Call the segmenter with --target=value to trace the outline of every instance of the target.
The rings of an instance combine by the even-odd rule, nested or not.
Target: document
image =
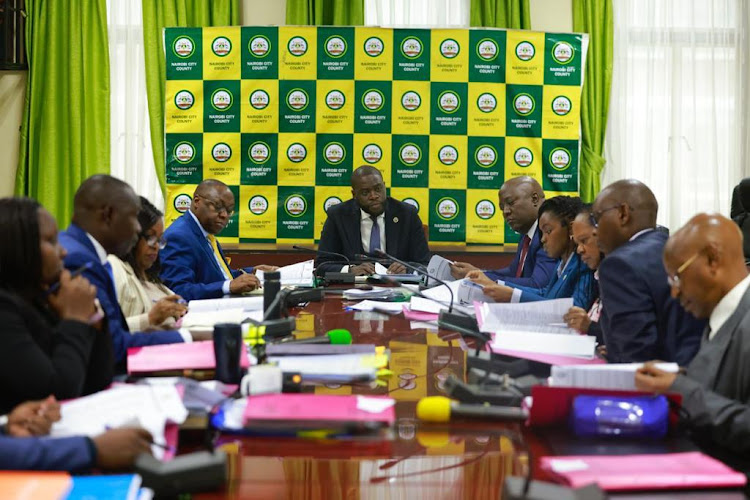
[[[375,381],[377,370],[387,364],[387,355],[361,354],[342,354],[340,355],[301,356],[270,356],[268,361],[279,366],[284,373],[300,373],[305,381],[339,382],[337,383]]]
[[[430,275],[434,276],[443,281],[448,282],[455,281],[451,273],[451,266],[454,262],[437,255],[433,255],[428,263],[427,270]],[[438,281],[430,277],[426,286],[431,287],[438,285]]]
[[[460,303],[458,297],[458,291],[461,285],[462,280],[458,280],[447,283],[447,286],[441,285],[423,291],[421,294],[444,307],[441,308],[447,310],[451,303],[453,297],[453,309],[457,309],[474,316],[474,311],[473,306]],[[434,306],[431,310],[422,312],[434,312]],[[412,297],[412,299],[420,297]]]
[[[312,287],[314,283],[314,277],[313,273],[314,267],[314,259],[278,268],[281,276],[281,286],[287,286]],[[255,273],[256,277],[262,282],[264,281],[264,272],[258,269]]]
[[[590,359],[594,358],[596,343],[594,336],[574,335],[562,335],[554,333],[536,333],[528,331],[519,331],[505,330],[494,335],[491,347],[493,351],[505,350],[529,352],[565,356],[572,356]]]
[[[637,390],[634,379],[636,372],[644,363],[615,363],[595,365],[591,364],[581,365],[553,366],[551,370],[551,375],[549,381],[549,386],[601,389],[607,389],[631,391]],[[678,373],[679,367],[676,363],[656,363],[656,368],[673,373]]]
[[[404,302],[387,302],[371,300],[362,300],[362,301],[349,307],[349,309],[361,311],[377,311],[392,314],[396,314],[401,313],[404,309]]]
[[[501,333],[507,331],[525,331],[529,332],[566,334],[579,336],[578,332],[567,327],[562,318],[573,305],[573,298],[563,298],[527,303],[486,303],[482,304],[479,311],[480,329],[485,332],[492,333]]]
[[[241,323],[247,315],[244,309],[237,308],[235,309],[228,309],[220,311],[214,311],[198,312],[191,310],[181,319],[180,327],[191,329],[196,328],[201,329],[212,328],[215,324],[224,323]]]
[[[196,342],[168,344],[138,347],[128,349],[127,365],[129,374],[163,372],[177,370],[212,370],[216,368],[213,340]],[[247,368],[250,364],[247,350],[242,348],[240,352],[240,363],[243,368]]]
[[[263,310],[263,296],[252,296],[250,297],[239,297],[229,298],[209,299],[191,300],[188,304],[188,310],[191,312],[210,312],[223,311],[235,309],[241,309],[246,311]]]

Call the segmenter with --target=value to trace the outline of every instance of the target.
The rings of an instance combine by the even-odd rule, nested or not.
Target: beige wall
[[[562,32],[573,32],[572,9],[572,0],[530,0],[530,6],[531,26],[533,30],[541,31]]]
[[[286,12],[286,0],[241,0],[242,25],[284,25]]]
[[[12,195],[14,187],[16,169],[18,160],[20,130],[25,92],[27,71],[0,71],[0,124],[0,197]]]

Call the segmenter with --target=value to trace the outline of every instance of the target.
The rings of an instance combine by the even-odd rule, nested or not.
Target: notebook
[[[72,485],[72,480],[69,474],[65,472],[43,472],[21,471],[0,471],[0,491],[3,499],[12,500],[58,500],[65,497]]]
[[[719,461],[699,452],[686,452],[684,453],[608,456],[570,456],[542,457],[540,461],[541,468],[566,485],[576,488],[595,482],[604,490],[613,491],[669,489],[725,488],[745,486],[747,476],[735,471]]]

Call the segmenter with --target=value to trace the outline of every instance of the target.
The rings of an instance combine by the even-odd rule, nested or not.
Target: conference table
[[[344,328],[350,331],[354,342],[387,346],[390,351],[390,369],[394,374],[383,387],[322,386],[309,389],[317,394],[347,394],[386,395],[395,399],[396,422],[387,436],[332,439],[249,437],[223,434],[214,436],[214,444],[229,452],[228,480],[223,491],[194,495],[196,499],[241,498],[298,499],[500,499],[504,477],[529,475],[540,480],[550,479],[538,466],[539,459],[544,455],[662,453],[696,450],[696,446],[683,436],[655,442],[619,442],[595,440],[578,441],[564,429],[530,429],[523,424],[487,421],[453,421],[449,424],[424,424],[416,419],[416,403],[422,397],[444,394],[444,381],[452,374],[466,379],[466,351],[474,347],[471,339],[464,340],[456,333],[422,324],[413,324],[401,315],[351,311],[340,296],[327,296],[324,300],[290,311],[296,317],[298,338],[322,335],[333,329]],[[620,494],[617,498],[665,498],[738,499],[746,497],[739,491],[699,491],[664,494]],[[180,433],[180,451],[192,451],[201,447],[206,438],[204,430],[185,430]]]

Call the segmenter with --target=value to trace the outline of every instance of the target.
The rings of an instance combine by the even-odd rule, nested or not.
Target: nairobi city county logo
[[[346,153],[344,146],[340,143],[336,142],[331,142],[324,147],[324,157],[326,162],[333,165],[338,165],[345,159]]]
[[[486,38],[479,41],[477,45],[477,54],[479,58],[485,61],[490,61],[496,58],[499,52],[499,48],[497,44],[494,40]]]
[[[457,149],[453,146],[449,145],[445,145],[439,150],[438,154],[438,158],[440,162],[444,165],[449,166],[455,164],[458,159],[459,155]]]
[[[305,38],[299,36],[295,36],[290,39],[288,43],[287,47],[290,53],[294,56],[299,57],[303,55],[307,52],[308,48],[308,44]]]
[[[452,220],[458,215],[459,211],[458,202],[457,204],[456,200],[450,197],[444,197],[439,200],[437,204],[437,213],[439,217],[445,220]]]
[[[183,141],[176,145],[173,151],[173,156],[176,161],[183,164],[188,163],[194,159],[195,153],[195,149],[192,143],[187,141]]]
[[[212,50],[214,54],[220,57],[224,57],[228,55],[232,50],[232,46],[231,42],[228,38],[224,37],[218,37],[213,40],[212,45]]]
[[[327,107],[332,110],[340,110],[345,104],[346,99],[344,93],[339,90],[332,90],[325,96],[325,102]]]
[[[522,61],[528,61],[532,59],[535,54],[535,48],[533,44],[527,41],[524,41],[519,43],[516,47],[515,52],[517,57]]]
[[[252,92],[249,99],[252,107],[257,110],[263,110],[268,106],[270,102],[270,98],[267,92],[259,89]]]
[[[227,161],[231,158],[232,152],[231,148],[228,144],[224,143],[217,143],[212,149],[212,156],[215,161],[222,163]]]
[[[295,111],[302,111],[307,107],[308,103],[308,96],[307,92],[299,88],[291,89],[287,96],[287,103],[290,108]]]
[[[381,147],[376,144],[372,143],[366,145],[363,149],[362,154],[364,161],[370,164],[375,164],[379,162],[382,158],[383,154]]]
[[[411,166],[416,164],[421,160],[422,153],[419,147],[415,144],[411,143],[407,143],[400,148],[399,153],[399,157],[401,162],[407,166]]]
[[[552,150],[549,157],[550,163],[555,170],[562,171],[566,170],[571,164],[571,156],[570,152],[566,148],[559,147]]]
[[[187,194],[183,193],[176,196],[174,200],[173,205],[176,211],[180,213],[184,213],[189,210],[192,202],[192,198]]]
[[[254,57],[258,58],[262,58],[266,56],[270,52],[271,48],[271,44],[270,40],[266,37],[261,35],[257,35],[251,39],[248,43],[248,50]]]
[[[328,56],[334,58],[338,58],[342,56],[346,53],[347,47],[347,43],[342,37],[334,35],[330,37],[326,40],[324,50]]]
[[[225,111],[231,107],[233,101],[233,97],[231,93],[228,89],[220,88],[213,92],[211,98],[212,106],[218,111]]]
[[[487,220],[492,218],[495,213],[495,206],[493,202],[486,199],[484,199],[479,201],[475,207],[475,212],[478,217],[483,220]]]
[[[287,155],[288,159],[294,163],[298,163],[303,161],[307,155],[307,151],[304,145],[297,143],[293,143],[288,147],[287,151]]]
[[[530,149],[524,147],[520,147],[515,151],[514,156],[514,161],[518,166],[526,168],[532,164],[534,158],[533,154]]]
[[[458,95],[453,91],[444,91],[439,95],[438,100],[438,105],[439,109],[445,113],[449,114],[455,112],[460,106],[460,99]]]
[[[568,114],[572,108],[572,104],[570,100],[565,96],[558,96],[553,99],[552,104],[552,109],[555,114],[559,116],[563,116]]]
[[[362,99],[362,103],[366,110],[372,112],[376,112],[380,110],[383,106],[385,101],[384,96],[380,90],[374,89],[368,89],[363,95]]]
[[[248,149],[248,156],[251,161],[256,164],[262,164],[266,163],[269,159],[271,154],[269,145],[262,141],[258,141],[250,145]]]
[[[384,50],[384,43],[380,38],[376,37],[370,37],[365,41],[364,46],[364,50],[367,55],[371,57],[377,57],[381,55]]]
[[[411,205],[416,208],[418,212],[420,208],[419,202],[415,199],[410,197],[408,197],[402,200],[402,201],[407,204]]]
[[[256,195],[251,197],[248,203],[248,208],[253,215],[259,216],[263,214],[268,210],[269,206],[268,200],[264,196],[260,195]]]
[[[497,150],[496,152],[495,148],[489,145],[482,145],[476,149],[475,156],[475,162],[480,166],[484,168],[490,168],[495,165],[498,157]]]
[[[173,44],[173,51],[175,55],[181,58],[188,58],[193,54],[195,46],[193,40],[189,37],[183,36],[176,39]]]
[[[300,217],[306,212],[307,208],[307,203],[304,197],[297,194],[295,194],[288,197],[285,202],[285,210],[287,214],[293,217]]]
[[[535,107],[535,101],[531,95],[524,93],[516,95],[513,101],[514,110],[518,114],[522,116],[528,116],[534,111]]]
[[[415,91],[406,91],[402,96],[401,101],[402,107],[408,111],[414,111],[421,106],[421,96]]]
[[[552,57],[557,63],[562,65],[569,64],[573,59],[575,54],[575,50],[572,45],[565,41],[561,41],[556,43],[553,47],[552,52]]]
[[[417,58],[421,55],[423,51],[423,47],[422,43],[418,38],[414,37],[408,37],[402,42],[401,47],[401,51],[404,56],[409,59],[413,59]]]
[[[327,198],[324,202],[323,207],[325,213],[327,213],[330,207],[341,203],[342,201],[339,197],[335,196],[332,196]]]
[[[490,113],[494,111],[497,107],[497,99],[493,94],[489,93],[482,93],[477,100],[477,105],[480,111],[486,113]]]
[[[440,45],[440,52],[442,56],[448,59],[455,58],[459,54],[460,50],[459,44],[456,40],[452,39],[445,39]]]
[[[195,100],[193,95],[190,91],[186,90],[180,90],[175,94],[174,102],[177,108],[181,110],[186,110],[190,109],[193,105]]]

